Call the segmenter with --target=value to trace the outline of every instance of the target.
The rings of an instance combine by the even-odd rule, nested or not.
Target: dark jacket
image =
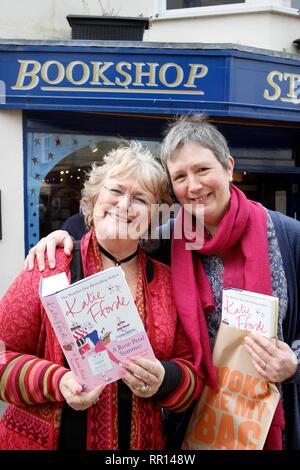
[[[269,211],[275,227],[276,234],[282,257],[288,288],[288,311],[283,326],[283,331],[284,341],[291,347],[295,348],[300,346],[300,222],[277,212]],[[287,449],[300,450],[300,365],[298,361],[298,368],[296,374],[291,378],[282,384],[283,396],[283,402],[285,414],[286,425]]]

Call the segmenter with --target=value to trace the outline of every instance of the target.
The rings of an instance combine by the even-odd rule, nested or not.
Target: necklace
[[[138,247],[137,250],[135,252],[125,258],[118,260],[110,253],[104,248],[99,244],[98,244],[100,251],[108,258],[114,262],[116,266],[118,266],[129,261],[138,255]]]

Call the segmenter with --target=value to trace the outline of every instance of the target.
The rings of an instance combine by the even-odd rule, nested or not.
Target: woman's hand
[[[245,349],[249,352],[254,366],[261,376],[269,382],[280,383],[288,379],[294,375],[297,369],[297,357],[289,346],[285,343],[281,341],[277,341],[277,345],[273,344],[271,340],[259,335],[250,335],[245,337],[244,342]]]
[[[158,360],[150,360],[140,356],[128,359],[123,362],[123,368],[121,369],[122,379],[136,396],[144,398],[150,398],[156,393],[163,381],[165,373],[165,369]]]
[[[24,263],[24,269],[32,270],[34,266],[35,257],[36,257],[39,269],[42,272],[45,268],[45,256],[47,251],[47,256],[50,268],[55,268],[56,263],[55,259],[55,255],[56,247],[63,247],[66,255],[69,256],[73,250],[73,241],[67,231],[61,230],[56,230],[40,240],[35,246],[30,249]]]
[[[59,387],[61,392],[69,406],[75,410],[84,410],[95,404],[98,401],[99,397],[106,385],[105,384],[95,388],[95,389],[90,392],[84,392],[81,385],[76,381],[74,374],[70,371],[65,374],[61,379]]]

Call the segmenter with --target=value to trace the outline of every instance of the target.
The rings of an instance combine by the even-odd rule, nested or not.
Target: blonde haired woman
[[[164,441],[161,414],[161,407],[179,412],[185,409],[201,394],[202,381],[195,369],[192,350],[178,318],[173,299],[170,271],[168,267],[150,259],[138,245],[138,235],[149,228],[151,205],[169,201],[167,180],[161,167],[149,153],[133,142],[129,146],[114,150],[107,155],[101,167],[94,166],[83,191],[82,207],[90,229],[81,242],[81,253],[84,277],[117,264],[121,265],[153,348],[157,360],[150,361],[140,357],[125,361],[121,381],[88,392],[84,392],[64,363],[64,357],[38,296],[38,286],[41,275],[36,265],[33,271],[23,271],[8,290],[0,304],[0,338],[7,346],[0,362],[0,397],[10,404],[0,423],[0,449],[62,449],[66,450],[91,449],[164,449]],[[47,264],[43,277],[64,271],[70,276],[70,259],[60,248],[56,255],[56,269],[51,271]]]

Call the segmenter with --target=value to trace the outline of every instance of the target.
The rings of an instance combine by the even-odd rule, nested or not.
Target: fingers
[[[84,410],[95,404],[98,400],[102,392],[105,387],[105,385],[98,386],[93,390],[89,392],[84,392],[82,387],[76,380],[72,372],[68,372],[62,377],[60,384],[60,388],[61,392],[69,406],[76,410]]]
[[[297,360],[296,356],[288,345],[278,340],[277,345],[273,344],[271,340],[258,335],[250,335],[244,338],[244,347],[250,355],[254,366],[261,376],[270,382],[279,383],[293,376],[297,369]]]
[[[28,269],[30,272],[33,268],[36,260],[38,265],[39,270],[42,271],[45,269],[45,265],[44,254],[46,249],[47,243],[47,236],[46,238],[42,238],[35,246],[31,248],[25,260],[24,265],[24,269]]]
[[[61,392],[64,396],[66,399],[66,395],[70,395],[68,394],[75,395],[81,392],[83,387],[77,382],[73,373],[73,372],[70,371],[63,375],[59,385]]]
[[[142,357],[134,357],[123,362],[124,367],[121,371],[123,381],[129,386],[134,394],[141,397],[148,398],[155,394],[163,381],[165,372],[164,368],[159,361],[151,361]]]
[[[68,233],[67,231],[64,240],[64,253],[69,257],[73,250],[73,247],[74,243],[72,239]]]
[[[55,268],[56,264],[55,254],[57,246],[63,247],[66,255],[69,256],[73,250],[73,241],[67,231],[61,230],[56,230],[47,236],[43,238],[39,241],[35,247],[31,248],[25,260],[24,265],[24,269],[32,270],[34,266],[35,258],[38,265],[39,270],[42,271],[45,269],[45,258],[47,255],[48,262],[51,269]]]
[[[69,406],[76,410],[84,410],[96,404],[98,400],[100,395],[104,389],[105,385],[104,385],[100,387],[102,388],[98,388],[90,392],[82,392],[78,394],[72,394],[67,397],[66,400]]]
[[[125,368],[121,368],[121,376],[124,383],[131,389],[133,393],[137,392],[139,388],[146,384],[139,378],[135,376],[132,372]]]
[[[38,265],[39,271],[43,271],[45,268],[45,253],[47,245],[47,240],[46,238],[42,238],[38,243],[35,248],[35,251],[36,261]],[[55,266],[50,266],[51,268],[56,266],[54,265]]]
[[[244,338],[245,343],[253,347],[258,354],[266,353],[269,356],[273,356],[277,354],[277,347],[271,340],[260,335],[249,335]]]
[[[45,249],[47,256],[49,265],[51,269],[55,268],[56,262],[55,256],[56,250],[56,242],[54,238],[49,238],[49,240],[47,242],[46,246],[41,253],[37,252],[37,259],[39,264],[39,259],[38,255],[40,255],[43,260],[45,259]]]
[[[30,249],[26,258],[25,259],[23,267],[24,270],[28,270],[30,271],[32,270],[34,266],[35,252],[36,251],[35,247],[34,247]]]
[[[252,358],[258,358],[262,363],[262,364],[270,362],[273,356],[275,356],[277,353],[276,347],[272,344],[270,340],[259,336],[255,336],[249,335],[244,338],[244,343],[245,347],[250,354]],[[261,339],[266,340],[261,342]]]
[[[61,230],[57,230],[49,234],[45,239],[47,245],[41,245],[40,249],[36,250],[38,250],[37,257],[40,253],[44,260],[45,255],[45,251],[47,252],[47,256],[50,268],[55,268],[56,264],[55,253],[56,255],[56,247],[63,247],[66,255],[69,256],[73,249],[73,241],[67,231]],[[39,243],[37,246],[38,247]]]
[[[267,368],[268,364],[264,359],[262,359],[245,341],[244,346],[245,348],[250,355],[252,360],[253,365],[257,372],[266,380],[268,380]]]
[[[97,387],[93,390],[89,392],[83,392],[75,397],[75,401],[79,401],[84,410],[85,409],[93,405],[98,401],[99,397],[101,394],[106,385],[102,385]]]
[[[152,383],[156,381],[159,377],[161,373],[161,366],[160,362],[156,362],[145,359],[141,357],[131,358],[131,359],[124,362],[124,366],[134,375],[142,380],[147,383]]]

